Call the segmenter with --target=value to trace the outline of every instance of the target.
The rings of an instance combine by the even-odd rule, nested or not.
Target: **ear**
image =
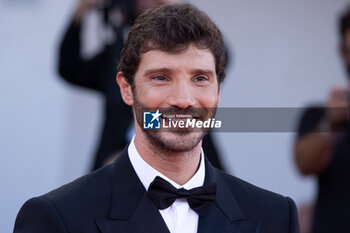
[[[134,102],[133,98],[133,94],[131,85],[127,80],[125,76],[124,76],[122,72],[118,72],[117,75],[116,80],[120,88],[121,95],[123,100],[127,105],[132,106],[133,106]]]

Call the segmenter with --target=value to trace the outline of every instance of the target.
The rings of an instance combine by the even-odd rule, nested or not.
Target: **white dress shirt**
[[[138,177],[144,186],[147,191],[149,186],[156,176],[159,176],[167,181],[173,185],[177,189],[181,188],[190,189],[197,187],[203,186],[204,182],[205,174],[204,155],[202,150],[201,153],[200,165],[197,171],[191,179],[185,184],[181,186],[159,172],[153,168],[147,163],[144,161],[136,149],[134,142],[134,136],[128,148],[128,152],[131,163]],[[171,206],[163,210],[159,210],[168,228],[171,233],[195,233],[197,232],[199,216],[196,212],[191,209],[186,199],[177,199]]]

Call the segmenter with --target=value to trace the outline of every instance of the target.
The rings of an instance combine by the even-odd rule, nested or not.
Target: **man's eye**
[[[196,76],[194,80],[194,81],[198,82],[202,82],[210,80],[209,79],[209,78],[205,76]]]
[[[168,79],[164,76],[158,75],[160,76],[154,76],[152,79],[154,80],[161,81],[165,81]]]

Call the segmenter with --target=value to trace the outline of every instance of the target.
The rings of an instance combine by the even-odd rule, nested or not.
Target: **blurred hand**
[[[81,22],[81,21],[83,17],[90,9],[100,6],[104,3],[104,0],[79,0],[79,2],[75,11],[74,16],[74,20],[77,22]]]
[[[327,113],[326,113],[330,124],[331,130],[335,130],[340,129],[345,122],[349,120],[350,95],[350,88],[338,87],[336,87],[332,89],[327,105]]]

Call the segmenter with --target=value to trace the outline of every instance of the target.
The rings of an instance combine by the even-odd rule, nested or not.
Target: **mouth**
[[[187,122],[188,120],[193,121],[191,120],[201,121],[205,121],[208,116],[207,110],[198,108],[188,109],[184,109],[166,108],[162,108],[158,110],[161,113],[160,118],[161,120],[172,121],[176,122],[177,121],[183,121]]]
[[[197,129],[193,126],[197,123],[195,122],[200,119],[199,117],[188,114],[162,114],[162,116],[161,116],[163,128],[171,132],[177,132],[182,134],[185,133],[189,133],[196,130]]]
[[[197,120],[200,118],[195,116],[190,115],[186,115],[180,114],[170,115],[162,114],[161,117],[162,119],[174,121],[184,121],[196,119]]]

